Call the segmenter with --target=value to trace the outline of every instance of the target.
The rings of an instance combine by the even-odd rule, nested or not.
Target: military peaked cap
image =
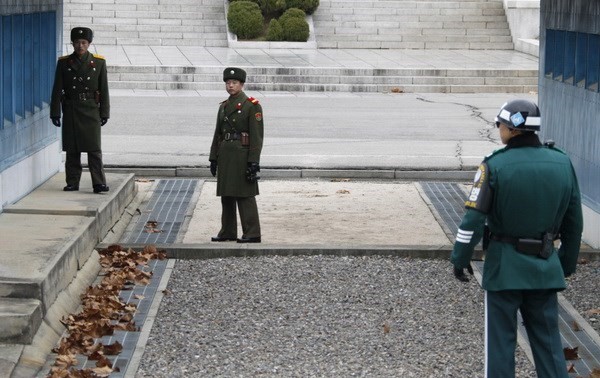
[[[84,27],[76,27],[71,30],[71,41],[73,42],[76,40],[80,39],[84,39],[91,43],[93,39],[93,32],[90,28]]]
[[[246,80],[246,73],[243,69],[234,67],[229,67],[224,70],[223,75],[223,81],[227,82],[226,81],[231,79],[238,80],[241,82],[245,82]]]

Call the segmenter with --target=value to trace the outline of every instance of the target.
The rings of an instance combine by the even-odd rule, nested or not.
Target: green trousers
[[[566,364],[558,324],[558,305],[557,294],[555,290],[506,290],[504,291],[486,291],[485,298],[485,318],[486,378],[508,378],[515,377],[515,360],[514,356],[517,339],[517,310],[520,310],[534,357],[535,365],[538,378],[568,378]]]
[[[221,202],[222,206],[221,229],[218,234],[218,237],[227,238],[237,238],[237,227],[236,206],[239,211],[243,234],[244,238],[261,237],[260,225],[257,206],[255,197],[239,197],[221,196]]]
[[[81,156],[81,152],[66,152],[66,158],[65,165],[66,183],[69,185],[74,185],[79,186],[80,179],[82,173]],[[93,185],[106,184],[106,180],[105,177],[101,151],[96,151],[92,152],[87,152],[88,160],[88,166],[91,176]]]

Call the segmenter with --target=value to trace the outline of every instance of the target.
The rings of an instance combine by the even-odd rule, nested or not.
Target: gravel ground
[[[483,292],[473,278],[467,285],[452,278],[449,261],[411,259],[387,257],[346,257],[304,256],[300,257],[268,257],[178,261],[169,282],[169,294],[164,297],[136,377],[224,377],[269,376],[292,377],[483,377]],[[517,352],[517,377],[535,377],[533,367],[519,348]]]
[[[600,314],[596,312],[600,311],[600,261],[593,261],[582,264],[578,264],[576,273],[568,278],[567,290],[561,292],[564,296],[583,317],[600,335]],[[595,313],[591,310],[596,310]]]

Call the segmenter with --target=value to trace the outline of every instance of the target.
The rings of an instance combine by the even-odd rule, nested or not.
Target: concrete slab
[[[101,194],[93,194],[91,180],[88,174],[83,173],[80,185],[80,190],[76,192],[65,192],[61,189],[65,186],[64,173],[58,173],[17,203],[4,207],[4,212],[8,214],[35,214],[58,215],[68,215],[88,217],[94,217],[96,236],[97,241],[101,240],[109,230],[118,220],[126,206],[131,200],[135,194],[134,174],[106,174],[107,184],[112,190]]]
[[[319,180],[314,178],[298,180],[266,180],[259,184],[260,194],[257,199],[261,223],[262,242],[260,246],[241,246],[236,243],[213,243],[207,247],[212,249],[227,248],[239,249],[272,247],[276,250],[288,248],[316,251],[334,246],[339,249],[357,249],[385,247],[392,250],[412,246],[404,249],[423,249],[415,246],[437,249],[442,245],[451,250],[451,243],[420,194],[413,182],[363,181],[356,179],[345,179]],[[183,240],[184,244],[210,243],[210,237],[215,236],[220,227],[221,205],[216,193],[216,182],[211,180],[204,183],[197,203]],[[238,236],[243,235],[238,229]]]
[[[0,344],[0,377],[4,378],[10,376],[10,372],[14,369],[24,348],[22,345],[12,344]]]
[[[42,316],[41,303],[39,300],[26,298],[25,299],[15,298],[0,298],[0,317],[2,320],[2,327],[0,327],[0,339],[4,342],[26,344],[31,342],[36,331],[42,321]]]
[[[60,293],[72,280],[89,257],[98,240],[95,217],[33,214],[14,214],[2,213],[0,217],[0,229],[4,235],[0,249],[0,297],[9,298],[31,298],[41,301],[44,314]]]

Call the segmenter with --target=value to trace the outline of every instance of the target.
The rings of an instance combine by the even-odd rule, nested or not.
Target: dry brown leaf
[[[104,367],[98,367],[91,369],[95,375],[96,374],[99,377],[109,377],[110,375],[113,371],[112,367],[106,366],[102,366]]]
[[[589,378],[600,378],[600,368],[594,368],[591,373],[590,372]]]
[[[581,329],[578,323],[576,322],[578,321],[573,320],[572,324],[572,328],[574,332],[578,332],[582,330]]]
[[[351,180],[348,178],[334,178],[329,181],[333,182],[348,182]]]
[[[101,275],[102,279],[98,285],[88,287],[86,293],[81,295],[82,309],[79,314],[70,314],[60,320],[68,330],[68,336],[60,340],[59,345],[52,350],[59,354],[49,376],[55,378],[94,378],[100,376],[109,376],[113,370],[110,362],[105,355],[116,355],[122,351],[122,346],[118,341],[108,347],[94,341],[101,337],[114,334],[114,330],[139,331],[133,320],[137,307],[137,303],[124,303],[119,296],[121,291],[129,289],[128,285],[139,284],[148,284],[153,272],[143,270],[151,259],[166,258],[166,251],[157,251],[155,246],[147,246],[139,253],[131,249],[124,251],[121,246],[115,244],[99,252],[103,271]],[[73,357],[78,354],[88,355],[90,360],[98,359],[97,369],[90,369],[78,370],[72,367],[77,363]]]
[[[123,347],[118,341],[115,341],[115,343],[108,345],[104,346],[104,351],[106,355],[117,355],[122,351]]]
[[[567,366],[567,372],[570,373],[575,373],[576,371],[573,363],[568,363]]]
[[[395,87],[391,89],[391,92],[394,93],[404,93],[404,92],[401,88]]]
[[[350,194],[350,191],[345,189],[342,189],[335,192],[338,194]]]
[[[386,321],[383,325],[383,330],[384,334],[386,334],[390,333],[390,329],[391,329],[388,323]]]
[[[578,347],[568,348],[570,347],[565,347],[564,349],[563,347],[564,355],[566,360],[575,360],[579,359],[578,352]]]
[[[585,311],[585,314],[588,316],[599,315],[600,313],[600,309],[598,308],[594,308],[596,309],[592,309]]]

